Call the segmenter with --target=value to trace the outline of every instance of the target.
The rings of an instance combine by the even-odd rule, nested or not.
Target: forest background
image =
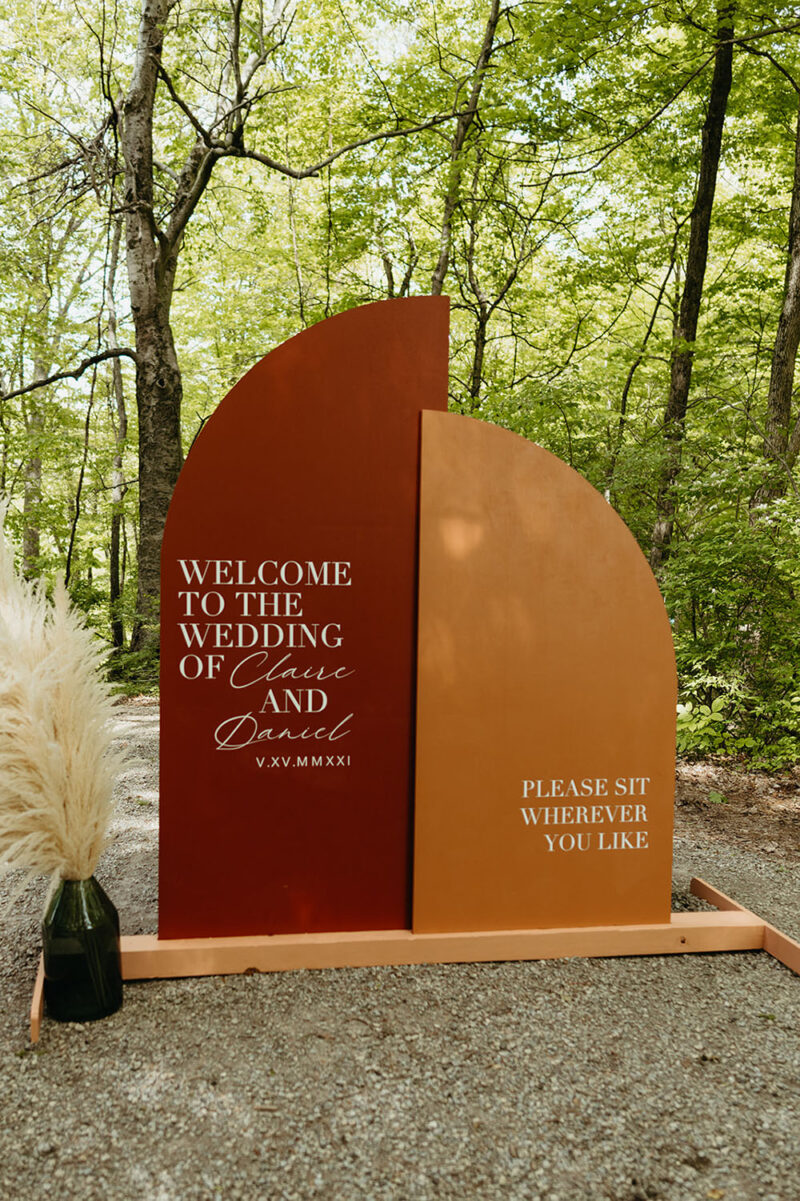
[[[534,439],[580,471],[622,515],[657,573],[673,626],[679,673],[678,747],[686,754],[731,754],[770,768],[795,762],[800,748],[800,494],[796,470],[800,424],[795,368],[800,328],[800,16],[794,5],[613,0],[422,0],[162,0],[85,6],[80,0],[5,0],[0,117],[0,487],[9,505],[6,522],[26,576],[65,574],[72,596],[109,644],[110,673],[130,692],[153,688],[157,672],[158,549],[169,497],[190,443],[227,390],[266,352],[304,327],[339,311],[380,298],[444,292],[452,296],[451,407]]]

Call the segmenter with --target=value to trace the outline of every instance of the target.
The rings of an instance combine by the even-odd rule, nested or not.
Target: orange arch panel
[[[668,921],[670,912],[676,682],[670,627],[658,587],[631,534],[598,492],[557,458],[516,435],[465,417],[431,412],[423,415],[415,835],[414,928],[418,932],[579,926]]]

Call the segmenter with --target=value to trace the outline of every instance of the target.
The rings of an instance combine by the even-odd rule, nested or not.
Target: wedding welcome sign
[[[272,352],[238,383],[201,431],[181,473],[164,535],[162,569],[160,936],[166,938],[378,930],[477,931],[669,921],[674,759],[675,674],[669,625],[656,584],[629,531],[597,492],[564,463],[518,436],[447,411],[448,303],[428,297],[369,305],[317,325]]]
[[[763,949],[800,973],[800,945],[701,879],[690,886],[717,911],[670,913],[676,683],[670,626],[655,580],[630,533],[598,492],[554,455],[505,430],[447,411],[448,301],[438,296],[370,304],[315,325],[267,355],[231,391],[204,426],[187,457],[168,513],[162,552],[159,933],[122,936],[124,979],[334,967]],[[44,1006],[41,964],[31,1007],[31,1041],[38,1039]]]

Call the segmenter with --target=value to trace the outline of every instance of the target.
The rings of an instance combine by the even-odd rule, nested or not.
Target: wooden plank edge
[[[691,892],[717,906],[717,912],[675,912],[668,923],[622,927],[596,927],[524,931],[488,931],[442,934],[415,934],[408,930],[174,940],[162,940],[153,934],[121,937],[123,979],[130,980],[326,968],[472,962],[513,961],[578,957],[599,957],[716,952],[763,949],[800,975],[800,944],[698,877],[691,879]],[[44,1008],[44,966],[40,955],[30,1010],[30,1043],[35,1045],[40,1037]]]
[[[701,878],[693,877],[690,882],[690,892],[699,898],[713,905],[720,911],[729,911],[750,912],[746,908]]]
[[[29,1018],[30,1043],[35,1044],[39,1041],[44,1009],[44,969],[43,956],[40,955],[34,987]]]
[[[763,949],[786,966],[796,974],[800,975],[800,942],[791,938],[769,924],[764,925],[764,936]]]
[[[123,977],[127,980],[290,970],[469,962],[515,961],[573,957],[602,957],[761,949],[765,926],[754,914],[734,913],[675,913],[669,923],[623,927],[597,927],[551,930],[415,934],[407,930],[207,939],[161,940],[152,935],[129,936],[122,939]]]
[[[764,931],[762,949],[785,965],[796,974],[800,975],[800,942],[783,933],[775,927],[765,922],[762,927]],[[692,893],[714,905],[721,911],[745,913],[751,912],[701,878],[692,878],[690,885]]]

